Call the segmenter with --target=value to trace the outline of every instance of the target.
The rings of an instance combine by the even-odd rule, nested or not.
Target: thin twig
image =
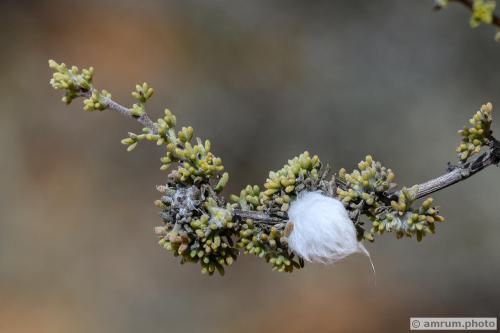
[[[238,209],[234,209],[233,212],[233,216],[235,216],[241,219],[241,220],[252,219],[255,223],[269,224],[273,225],[287,221],[287,218],[284,218],[276,216],[271,216],[263,212],[259,211],[245,211]]]
[[[140,117],[136,117],[132,115],[131,109],[125,107],[111,99],[103,96],[102,98],[104,103],[107,107],[107,108],[124,116],[129,118],[136,119],[140,123],[151,130],[153,134],[157,134],[158,130],[155,124],[145,112]],[[82,91],[80,93],[82,97],[88,98],[92,96],[92,91]]]
[[[415,199],[418,199],[462,181],[468,178],[489,166],[494,165],[498,165],[500,162],[500,147],[497,140],[494,140],[495,144],[492,146],[491,150],[478,157],[473,161],[465,164],[465,165],[457,167],[445,174],[441,176],[420,184],[415,185],[410,188],[410,193],[413,191]]]

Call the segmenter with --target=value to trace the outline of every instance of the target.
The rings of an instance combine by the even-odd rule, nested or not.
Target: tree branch
[[[500,162],[500,142],[492,136],[490,136],[488,145],[489,149],[484,153],[472,161],[453,167],[445,174],[422,183],[414,185],[408,188],[415,200],[422,198],[465,180],[491,165],[498,165]],[[271,215],[261,211],[247,211],[239,209],[233,209],[233,216],[240,221],[251,219],[256,223],[268,225],[274,225],[287,222],[288,218],[286,212],[279,215]],[[156,125],[146,113],[139,117],[134,117],[129,109],[116,102],[109,98],[104,97],[104,101],[109,109],[129,118],[135,119],[154,133],[158,132]],[[401,191],[397,191],[392,193],[387,193],[386,200],[389,204],[392,199],[396,200]],[[91,91],[81,92],[81,95],[88,98],[91,94]],[[336,185],[340,187],[344,185],[336,178]],[[468,0],[455,0],[453,1],[468,2]]]

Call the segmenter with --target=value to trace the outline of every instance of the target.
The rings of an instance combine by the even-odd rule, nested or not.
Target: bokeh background
[[[200,137],[212,139],[215,152],[223,157],[231,178],[227,193],[235,193],[248,183],[262,184],[269,170],[279,168],[287,159],[308,149],[335,167],[353,168],[368,152],[395,170],[399,183],[409,185],[440,175],[454,158],[458,130],[484,101],[500,105],[500,45],[493,42],[494,29],[490,27],[468,28],[469,12],[457,4],[440,13],[431,12],[433,1],[339,1],[149,0],[25,1],[2,0],[0,4],[0,171],[0,332],[305,332],[407,331],[410,316],[498,316],[500,306],[499,222],[500,172],[494,167],[434,196],[448,222],[439,225],[437,234],[417,243],[415,239],[396,240],[390,233],[368,245],[377,271],[376,286],[368,260],[358,255],[335,266],[310,265],[291,275],[272,272],[269,265],[252,256],[242,256],[223,278],[202,276],[195,265],[180,266],[175,258],[159,247],[152,228],[160,223],[153,201],[158,197],[154,184],[161,184],[166,176],[158,170],[161,152],[153,145],[144,144],[129,155],[119,142],[129,130],[139,131],[139,125],[109,112],[89,114],[81,110],[81,100],[68,107],[60,103],[60,93],[50,89],[47,59],[96,68],[96,86],[110,90],[116,100],[131,104],[130,92],[136,83],[146,81],[157,90],[148,110],[157,117],[166,106],[174,110],[180,124],[191,124]]]

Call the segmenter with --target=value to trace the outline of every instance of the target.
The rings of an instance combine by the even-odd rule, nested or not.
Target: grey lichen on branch
[[[280,170],[271,171],[262,189],[256,185],[248,185],[237,195],[231,195],[229,203],[221,194],[229,179],[229,174],[225,172],[221,159],[212,153],[210,141],[194,137],[193,128],[189,126],[176,130],[177,118],[166,108],[162,117],[154,121],[146,113],[146,104],[154,92],[147,84],[137,85],[132,95],[137,102],[128,108],[112,100],[110,92],[97,90],[92,83],[94,68],[80,70],[51,60],[48,65],[54,72],[50,82],[54,89],[65,91],[63,102],[68,104],[78,97],[84,98],[84,109],[88,111],[99,111],[110,110],[136,120],[144,126],[141,134],[130,133],[122,142],[132,152],[142,140],[153,142],[167,150],[160,159],[162,171],[169,171],[166,182],[157,187],[162,196],[155,203],[161,210],[160,215],[164,224],[155,229],[160,245],[182,259],[181,263],[192,262],[200,264],[203,273],[212,274],[216,271],[223,274],[226,266],[232,265],[240,252],[253,254],[268,261],[275,270],[289,272],[304,266],[304,260],[295,254],[288,246],[288,237],[293,230],[293,221],[288,220],[288,209],[300,193],[318,191],[324,195],[336,198],[343,203],[356,229],[359,240],[373,241],[376,234],[393,231],[398,237],[413,236],[420,240],[426,235],[435,232],[436,223],[444,220],[430,197],[418,205],[417,200],[468,178],[491,165],[498,165],[500,161],[500,145],[491,132],[492,104],[485,104],[469,121],[470,125],[459,132],[463,140],[457,148],[459,164],[450,168],[446,174],[423,183],[397,189],[394,172],[367,155],[350,174],[343,168],[335,175],[331,175],[329,166],[322,163],[318,156],[306,152],[289,160]]]

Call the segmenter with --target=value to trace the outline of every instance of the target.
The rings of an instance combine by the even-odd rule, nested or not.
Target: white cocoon
[[[293,228],[288,238],[288,247],[305,260],[310,262],[329,263],[334,263],[354,253],[363,253],[369,257],[369,253],[363,245],[357,241],[355,227],[342,203],[337,199],[323,195],[319,192],[302,192],[291,204],[288,211],[289,220],[293,223]]]

